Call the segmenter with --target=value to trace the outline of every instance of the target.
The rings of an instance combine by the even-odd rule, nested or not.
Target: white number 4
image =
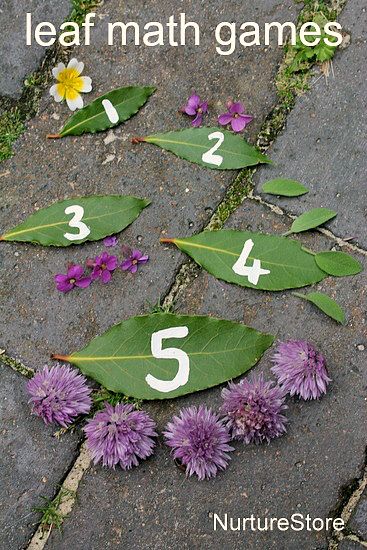
[[[206,163],[214,165],[220,167],[223,161],[223,157],[218,154],[213,154],[217,151],[224,141],[224,133],[217,131],[219,132],[214,132],[207,136],[209,140],[218,139],[217,143],[208,151],[202,155],[202,161]]]
[[[83,207],[76,205],[71,205],[65,209],[64,213],[68,215],[70,214],[74,214],[73,218],[70,220],[68,225],[72,228],[80,229],[78,233],[65,233],[64,236],[67,240],[72,241],[81,240],[86,238],[91,232],[89,228],[85,223],[81,221],[83,217],[84,213]]]
[[[257,285],[261,275],[266,275],[271,274],[269,270],[261,268],[261,263],[259,259],[254,259],[253,265],[249,267],[245,265],[248,258],[254,246],[254,242],[250,239],[245,242],[241,255],[233,266],[232,269],[236,274],[247,277],[250,283]]]
[[[173,391],[184,385],[188,382],[190,369],[188,355],[182,350],[175,348],[162,349],[162,340],[168,338],[183,338],[187,336],[189,332],[188,328],[185,326],[180,327],[175,327],[158,331],[152,334],[151,341],[151,351],[154,358],[161,359],[176,359],[179,365],[177,374],[172,380],[168,381],[162,380],[148,374],[145,379],[148,385],[159,392],[166,393]]]

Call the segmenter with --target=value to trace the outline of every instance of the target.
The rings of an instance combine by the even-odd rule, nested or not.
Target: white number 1
[[[175,390],[181,386],[183,386],[188,382],[190,369],[189,364],[189,356],[183,351],[176,348],[168,348],[164,350],[162,348],[162,340],[166,338],[183,338],[187,336],[189,332],[188,328],[185,326],[180,327],[175,327],[158,331],[152,334],[151,341],[151,351],[154,358],[161,359],[176,359],[179,364],[178,371],[176,375],[172,380],[168,381],[161,380],[149,374],[146,376],[145,380],[150,387],[160,392],[167,393]]]
[[[64,236],[67,240],[72,241],[81,240],[87,237],[91,232],[89,228],[85,223],[81,221],[83,217],[84,213],[83,207],[76,205],[71,205],[64,210],[65,214],[74,214],[73,218],[70,220],[68,225],[72,228],[76,228],[79,229],[79,233],[65,233]]]
[[[261,275],[266,275],[271,274],[269,270],[261,268],[261,261],[257,259],[254,259],[253,266],[249,267],[245,265],[254,245],[253,239],[248,239],[245,243],[241,254],[236,262],[233,266],[232,269],[236,274],[247,277],[250,283],[257,285]]]
[[[202,161],[209,164],[212,164],[219,167],[223,161],[223,157],[218,154],[213,154],[217,151],[224,141],[224,133],[217,131],[219,132],[214,132],[207,136],[209,140],[218,139],[217,143],[208,151],[202,155]]]

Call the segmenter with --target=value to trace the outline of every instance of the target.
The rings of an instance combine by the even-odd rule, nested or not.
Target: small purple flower
[[[95,464],[102,460],[103,465],[113,469],[118,463],[124,471],[138,465],[140,459],[145,459],[151,455],[155,446],[153,438],[157,436],[155,423],[146,412],[135,410],[132,404],[119,404],[115,406],[105,403],[105,408],[96,414],[93,419],[89,420],[84,430],[87,437],[87,444]]]
[[[229,101],[227,104],[228,112],[223,114],[218,117],[219,124],[225,126],[231,123],[232,130],[235,132],[241,132],[253,119],[252,115],[245,114],[245,108],[242,102],[235,102]]]
[[[230,440],[229,430],[214,412],[201,404],[198,408],[194,406],[182,409],[179,416],[174,416],[172,420],[167,426],[164,435],[166,439],[166,443],[172,450],[173,457],[186,467],[186,475],[191,476],[195,473],[200,480],[217,476],[217,471],[226,469],[229,459],[228,452],[235,450],[227,444]]]
[[[238,384],[230,383],[228,387],[222,390],[223,403],[221,410],[225,415],[225,419],[227,426],[231,433],[233,439],[240,440],[247,444],[268,442],[272,439],[283,435],[286,431],[287,418],[281,413],[288,407],[284,404],[285,398],[285,392],[271,381],[265,382],[262,375],[248,379],[244,378]]]
[[[129,251],[129,255],[127,259],[123,261],[120,267],[124,271],[129,271],[132,273],[136,273],[140,264],[144,265],[149,261],[149,255],[143,255],[140,250],[135,249]]]
[[[46,366],[35,374],[32,379],[28,381],[27,388],[32,406],[32,412],[42,418],[46,424],[55,422],[66,428],[78,415],[89,413],[91,407],[92,401],[90,397],[91,390],[87,385],[87,381],[85,377],[69,367],[63,367],[59,365],[49,368]]]
[[[107,247],[114,247],[118,244],[118,240],[116,236],[107,236],[103,241],[104,246]]]
[[[311,399],[317,399],[326,393],[327,386],[331,380],[328,376],[328,372],[326,366],[326,361],[323,355],[315,349],[311,343],[300,340],[291,340],[279,343],[272,360],[275,366],[271,369],[284,391],[292,396],[296,395],[306,400]]]
[[[56,288],[61,292],[66,293],[76,287],[81,288],[87,288],[91,283],[91,277],[85,276],[84,272],[84,268],[80,265],[71,265],[68,269],[67,274],[59,274],[55,275],[54,280],[56,284]]]
[[[117,266],[118,260],[116,256],[109,255],[107,252],[103,252],[101,255],[96,257],[94,261],[94,267],[91,276],[92,280],[101,279],[102,283],[105,284],[111,281],[113,272]]]
[[[192,126],[198,127],[202,124],[203,120],[203,115],[208,112],[208,102],[202,102],[199,96],[194,92],[189,98],[187,104],[180,109],[185,113],[190,116],[194,116],[195,117],[192,122]]]

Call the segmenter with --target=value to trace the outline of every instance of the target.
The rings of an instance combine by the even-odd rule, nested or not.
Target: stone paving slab
[[[54,428],[46,428],[41,420],[31,415],[28,403],[28,397],[25,390],[25,379],[0,363],[0,424],[1,428],[0,447],[0,470],[1,474],[0,493],[0,548],[12,550],[24,548],[32,535],[39,520],[39,514],[34,512],[34,508],[45,505],[41,496],[53,498],[59,483],[73,462],[78,451],[78,433],[70,434],[58,440],[53,437]]]
[[[362,549],[366,547],[363,545],[349,539],[345,539],[343,540],[342,540],[338,547],[339,550],[364,550]]]
[[[0,230],[4,230],[21,221],[35,210],[65,197],[93,194],[124,193],[150,198],[154,202],[122,236],[127,245],[139,247],[152,258],[136,277],[118,274],[112,284],[104,286],[97,284],[82,292],[61,296],[54,289],[53,274],[64,271],[67,263],[80,261],[101,251],[101,244],[90,244],[65,250],[4,243],[0,247],[0,259],[5,271],[1,288],[1,312],[0,342],[10,355],[16,356],[29,366],[37,367],[47,361],[51,352],[65,353],[74,351],[118,321],[148,310],[147,302],[154,303],[168,290],[184,256],[173,249],[167,254],[159,243],[159,236],[175,233],[191,234],[201,229],[222,197],[235,173],[208,170],[177,158],[153,146],[131,144],[130,137],[187,126],[189,122],[177,110],[193,89],[220,103],[213,106],[209,121],[214,124],[228,97],[243,98],[256,117],[255,123],[248,128],[252,140],[275,101],[274,78],[283,53],[280,47],[254,48],[231,59],[222,58],[216,54],[212,34],[213,28],[225,15],[238,21],[295,20],[299,7],[291,1],[264,0],[238,8],[238,1],[215,1],[208,17],[192,3],[187,6],[187,17],[197,21],[203,30],[202,56],[196,51],[194,63],[192,48],[113,48],[106,45],[106,22],[127,19],[141,21],[164,20],[177,11],[177,2],[166,0],[157,4],[147,3],[137,6],[135,1],[113,0],[103,7],[89,47],[81,47],[72,54],[85,62],[85,74],[93,76],[94,90],[87,101],[115,87],[132,84],[157,85],[157,92],[138,115],[112,132],[54,141],[46,140],[45,135],[58,129],[68,115],[67,107],[56,105],[46,92],[41,105],[41,114],[29,123],[27,131],[16,144],[14,157],[2,165],[0,183],[2,198]]]
[[[261,190],[262,183],[276,177],[292,178],[302,182],[310,189],[310,193],[297,199],[278,198],[270,195],[263,195],[266,200],[276,204],[293,214],[298,215],[309,209],[322,206],[337,210],[338,216],[327,225],[337,236],[350,237],[363,248],[367,248],[367,201],[366,196],[367,166],[365,161],[366,151],[367,115],[366,108],[367,93],[365,83],[365,78],[367,67],[367,40],[365,34],[367,22],[367,12],[364,0],[356,0],[347,4],[340,18],[341,23],[346,31],[351,33],[351,43],[347,49],[337,52],[333,61],[335,77],[330,76],[327,85],[323,77],[314,80],[311,91],[299,98],[295,107],[288,117],[285,131],[275,142],[268,152],[274,162],[274,166],[259,170],[255,178],[257,193]]]
[[[367,542],[367,490],[365,490],[362,495],[361,498],[351,516],[348,526],[352,532],[362,539]]]
[[[258,292],[223,283],[203,272],[188,290],[178,305],[178,311],[193,314],[208,314],[245,323],[259,330],[271,332],[280,339],[293,338],[310,339],[327,357],[333,382],[328,396],[317,402],[289,401],[289,434],[267,446],[243,446],[235,442],[236,450],[228,470],[210,482],[186,481],[184,475],[174,464],[163,445],[159,447],[155,455],[139,468],[127,473],[120,470],[108,471],[96,466],[85,475],[78,492],[79,498],[72,515],[64,524],[63,535],[53,534],[47,548],[58,550],[67,549],[72,545],[77,549],[128,548],[243,549],[244,545],[252,550],[278,548],[292,550],[303,548],[308,550],[327,549],[325,532],[284,532],[262,533],[213,531],[213,513],[235,517],[290,517],[294,512],[315,517],[327,517],[336,504],[340,487],[359,475],[363,461],[367,430],[365,421],[366,351],[358,351],[358,345],[367,343],[366,318],[366,290],[363,286],[363,275],[345,279],[328,279],[317,287],[336,297],[349,313],[348,326],[339,326],[309,305],[292,296],[290,292],[272,293]],[[230,222],[229,227],[282,234],[287,228],[282,218],[255,202],[248,199]],[[157,420],[160,432],[171,416],[184,406],[205,403],[216,408],[220,405],[220,387],[169,402],[148,404],[147,408]],[[307,248],[316,250],[329,249],[334,243],[314,232],[301,238]],[[267,353],[255,370],[269,374],[271,353]]]
[[[25,77],[31,73],[37,68],[45,54],[46,48],[34,43],[31,47],[26,45],[26,13],[32,13],[33,29],[38,24],[44,21],[50,22],[58,28],[61,23],[66,20],[71,8],[70,0],[28,0],[7,0],[0,5],[0,50],[3,54],[0,59],[0,96],[7,96],[15,99],[20,97]]]

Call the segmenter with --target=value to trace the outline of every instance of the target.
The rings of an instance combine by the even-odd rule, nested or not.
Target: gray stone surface
[[[367,12],[364,0],[356,0],[348,3],[339,19],[345,30],[351,33],[351,43],[346,50],[337,52],[333,64],[335,78],[331,75],[327,83],[322,76],[312,83],[311,91],[299,98],[294,109],[287,119],[286,129],[269,150],[269,154],[274,162],[274,166],[259,171],[256,176],[257,192],[261,190],[262,183],[274,177],[283,177],[295,179],[305,184],[310,189],[310,193],[297,199],[278,198],[268,195],[263,195],[269,202],[276,203],[290,213],[298,215],[311,208],[323,206],[336,210],[339,215],[327,225],[336,234],[343,237],[353,237],[355,242],[366,248],[367,244],[367,205],[366,184],[367,180],[366,149],[367,115],[365,107],[367,98],[365,79],[367,67],[367,43],[365,32],[367,21]]]
[[[297,550],[302,547],[310,550],[327,549],[325,533],[312,531],[288,532],[213,532],[213,513],[224,514],[234,517],[289,517],[294,513],[326,518],[337,502],[339,487],[358,476],[363,462],[367,430],[365,419],[366,351],[358,351],[358,344],[366,344],[366,292],[361,275],[346,279],[327,279],[317,287],[336,298],[348,311],[348,326],[339,326],[312,307],[287,292],[277,293],[258,292],[225,284],[203,272],[178,305],[178,311],[194,314],[208,314],[245,323],[259,330],[271,332],[279,339],[298,338],[311,340],[326,356],[333,381],[327,396],[316,402],[301,402],[295,399],[289,399],[289,427],[287,435],[268,446],[243,446],[237,442],[229,469],[210,482],[186,481],[182,472],[175,466],[163,444],[158,449],[155,455],[138,469],[126,473],[93,468],[83,479],[73,517],[66,521],[62,537],[55,532],[48,547],[59,550],[71,547],[92,549],[138,547],[142,548],[237,549],[244,548]],[[247,200],[231,221],[229,227],[282,234],[287,228],[283,219],[251,200]],[[162,430],[170,417],[185,405],[204,403],[217,408],[220,403],[220,387],[162,404],[150,404],[149,408]],[[310,234],[301,238],[305,246],[315,250],[330,249],[333,242],[317,234]],[[255,370],[269,374],[271,352],[267,352]]]
[[[67,434],[59,440],[53,437],[54,427],[47,428],[39,418],[31,416],[25,386],[25,379],[0,363],[0,424],[1,428],[0,447],[0,470],[1,474],[0,493],[0,548],[15,550],[25,547],[35,529],[40,516],[34,512],[34,508],[45,505],[41,496],[52,498],[58,489],[58,485],[72,463],[77,453],[78,441],[78,434]]]
[[[31,46],[26,46],[26,13],[32,13],[33,29],[38,24],[45,21],[52,23],[57,28],[66,19],[71,9],[71,2],[67,0],[25,0],[7,0],[0,5],[0,50],[2,54],[0,60],[0,96],[8,96],[14,98],[20,97],[25,77],[37,68],[45,54],[45,48],[33,42]]]
[[[348,525],[352,532],[362,539],[367,542],[367,490],[365,490],[362,495],[361,498],[352,514],[350,521]]]
[[[63,198],[91,194],[125,193],[151,198],[154,202],[121,237],[130,246],[137,245],[150,255],[151,262],[135,277],[119,273],[110,285],[95,284],[85,291],[61,295],[54,290],[53,274],[64,271],[68,261],[82,261],[102,250],[102,244],[89,244],[64,250],[16,244],[0,243],[0,259],[4,267],[3,283],[0,288],[1,306],[0,343],[8,352],[34,368],[47,361],[51,352],[66,353],[77,349],[118,321],[148,309],[148,302],[154,303],[167,291],[183,258],[177,250],[165,251],[158,238],[168,234],[193,234],[206,223],[234,176],[233,172],[212,171],[186,162],[153,146],[131,144],[130,137],[187,126],[191,123],[177,112],[193,88],[213,102],[209,122],[214,124],[228,97],[242,98],[256,118],[248,133],[252,139],[275,101],[274,77],[283,52],[279,47],[253,48],[229,58],[222,58],[216,53],[212,34],[213,28],[225,15],[238,21],[274,19],[284,21],[295,18],[299,8],[290,0],[281,5],[275,0],[265,0],[238,10],[238,2],[215,2],[209,16],[193,4],[188,5],[187,16],[200,23],[203,30],[202,49],[164,47],[160,48],[110,47],[106,45],[106,23],[124,17],[139,21],[164,20],[177,11],[177,3],[172,1],[136,6],[135,2],[110,1],[99,13],[100,21],[94,30],[91,46],[77,49],[74,54],[85,62],[85,74],[93,76],[94,90],[87,101],[115,87],[131,84],[154,84],[159,88],[145,108],[135,117],[112,132],[115,140],[106,144],[106,133],[54,141],[44,139],[47,133],[56,131],[69,115],[66,105],[57,105],[46,92],[41,107],[41,115],[30,122],[27,131],[17,142],[14,158],[2,164],[0,183],[2,197],[0,231],[8,229],[39,208]]]
[[[342,540],[338,546],[338,550],[363,550],[364,546],[358,542],[346,538]]]

